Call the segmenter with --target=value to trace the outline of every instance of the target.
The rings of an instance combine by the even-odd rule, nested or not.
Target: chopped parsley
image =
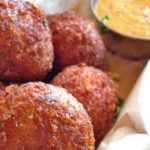
[[[125,99],[123,98],[124,97],[118,96],[118,103],[114,113],[114,122],[118,117],[119,115],[123,105],[125,101]]]
[[[42,23],[45,28],[49,27],[48,26],[47,20],[43,20]]]
[[[109,28],[107,26],[108,20],[109,22],[109,17],[107,16],[106,16],[102,17],[102,18],[99,22],[99,23],[101,27],[104,32],[109,32]]]

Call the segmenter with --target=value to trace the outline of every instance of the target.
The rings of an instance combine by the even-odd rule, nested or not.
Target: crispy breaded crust
[[[48,17],[49,28],[50,27],[52,31],[54,48],[55,58],[55,63],[57,67],[62,68],[71,65],[77,64],[83,62],[88,63],[86,64],[91,65],[99,68],[103,67],[105,59],[105,47],[104,45],[101,37],[97,30],[91,22],[87,19],[85,19],[73,12],[67,12],[60,14],[56,14]]]
[[[76,65],[68,67],[65,69],[55,77],[54,78],[51,83],[55,85],[60,86],[67,89],[73,96],[77,98],[77,100],[83,104],[92,119],[96,141],[97,145],[100,142],[106,133],[110,128],[112,124],[113,117],[116,106],[116,105],[118,98],[118,93],[116,85],[109,77],[108,75],[101,71],[92,67],[87,66],[84,64],[79,64],[81,65]]]
[[[10,81],[24,81],[39,80],[45,77],[47,73],[51,70],[52,66],[53,58],[53,48],[51,38],[51,33],[48,26],[45,22],[45,18],[41,11],[28,1],[20,0],[9,0],[0,2],[0,79]]]
[[[47,84],[39,82],[35,83],[30,82],[19,86],[15,85],[8,86],[5,91],[0,97],[0,149],[11,150],[67,150],[94,150],[94,140],[93,129],[90,118],[85,110],[81,104],[70,94],[63,89]]]

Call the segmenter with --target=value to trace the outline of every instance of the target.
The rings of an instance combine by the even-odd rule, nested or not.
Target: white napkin
[[[63,12],[69,10],[70,10],[76,6],[79,2],[81,0],[30,0],[28,1],[32,2],[38,6],[39,6],[39,8],[43,11],[46,16],[51,14]]]
[[[121,113],[116,123],[113,127],[112,129],[104,139],[100,145],[98,149],[99,150],[150,150],[150,62],[149,62],[143,72],[141,76],[135,86],[123,108]]]

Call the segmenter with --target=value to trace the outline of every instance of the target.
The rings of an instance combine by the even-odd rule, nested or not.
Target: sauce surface
[[[100,20],[105,16],[108,16],[109,18],[108,23],[107,21],[107,26],[111,29],[115,30],[123,34],[134,37],[141,38],[149,38],[150,40],[150,0],[99,0],[96,5],[95,10],[96,15],[97,15]]]

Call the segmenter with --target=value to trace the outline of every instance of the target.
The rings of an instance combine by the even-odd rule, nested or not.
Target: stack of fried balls
[[[30,2],[25,0],[2,0],[0,3],[0,150],[94,150],[104,137],[112,125],[113,117],[118,98],[117,86],[107,74],[102,71],[105,61],[105,55],[106,51],[101,37],[98,31],[90,21],[73,12],[66,12],[49,16],[46,18],[40,10]]]

